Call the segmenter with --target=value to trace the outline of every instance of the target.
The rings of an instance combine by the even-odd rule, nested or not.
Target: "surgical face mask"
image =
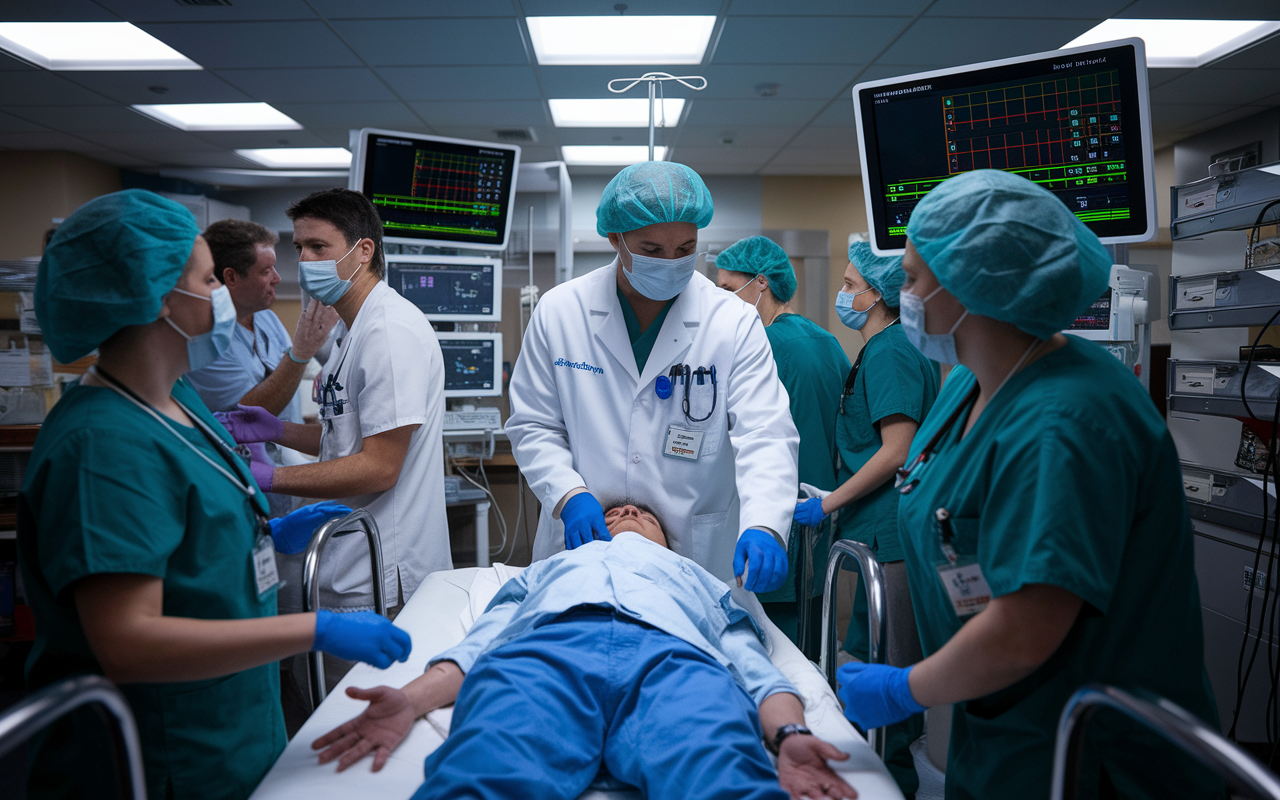
[[[946,334],[929,334],[925,332],[925,303],[944,288],[940,286],[922,300],[911,293],[900,294],[900,317],[904,331],[909,341],[927,357],[940,363],[949,364],[959,364],[954,335],[955,331],[970,313],[966,310]]]
[[[874,290],[869,288],[860,292],[851,293],[842,291],[837,293],[835,305],[838,315],[842,323],[853,330],[861,330],[865,325],[869,316],[869,310],[880,302],[879,298],[866,309],[860,311],[852,308],[853,298],[859,295]]]
[[[619,234],[622,247],[630,256],[631,268],[626,274],[629,284],[643,296],[656,301],[665,301],[674,297],[686,288],[695,271],[697,253],[693,253],[682,258],[666,259],[631,254],[623,236]]]
[[[164,317],[165,321],[180,335],[187,341],[189,364],[189,371],[195,371],[213,363],[229,349],[232,339],[236,316],[234,303],[226,286],[220,286],[207,297],[176,288],[171,291],[179,294],[211,302],[213,307],[214,324],[211,330],[205,333],[193,336],[184,331],[168,316]]]
[[[356,274],[364,265],[363,261],[349,280],[345,280],[338,278],[337,265],[354,251],[360,242],[358,241],[342,258],[335,260],[299,261],[299,277],[302,288],[311,296],[328,306],[333,306],[351,287]]]
[[[760,276],[757,275],[733,293],[738,296],[743,290],[754,284],[755,280]],[[757,309],[761,298],[763,295],[763,290],[761,290],[758,295],[756,300],[753,304]]]

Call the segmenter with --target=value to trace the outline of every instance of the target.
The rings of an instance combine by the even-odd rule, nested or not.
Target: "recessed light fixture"
[[[649,103],[648,99],[618,98],[602,98],[598,99],[549,99],[550,110],[556,127],[647,127],[649,120]],[[655,126],[663,127],[664,112],[667,127],[673,126],[678,122],[686,101],[681,98],[671,98],[655,104]]]
[[[202,67],[146,32],[127,22],[0,22],[0,48],[26,61],[49,70],[60,71],[196,70]]]
[[[293,169],[304,168],[350,168],[351,154],[345,147],[286,148],[240,149],[234,151],[239,155],[256,163],[271,168],[289,168]]]
[[[1280,29],[1280,21],[1152,19],[1108,19],[1065,45],[1064,48],[1083,46],[1119,39],[1135,37],[1143,39],[1146,52],[1147,66],[1153,68],[1195,68],[1238,50]]]
[[[538,63],[542,65],[589,65],[700,64],[703,58],[716,22],[716,16],[555,16],[527,17],[526,21]]]
[[[561,147],[563,160],[569,165],[590,166],[605,166],[628,165],[649,161],[648,145],[601,146],[595,145],[566,145]],[[660,161],[665,159],[667,151],[666,146],[655,146],[654,151],[654,159]]]
[[[161,122],[184,131],[286,130],[303,128],[300,124],[268,104],[261,102],[245,103],[228,103],[133,105],[134,109]]]

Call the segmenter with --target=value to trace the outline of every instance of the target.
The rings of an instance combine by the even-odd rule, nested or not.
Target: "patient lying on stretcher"
[[[622,504],[605,513],[612,541],[595,541],[536,563],[504,585],[461,643],[433,658],[423,675],[402,688],[347,689],[350,696],[371,703],[359,716],[313,742],[323,764],[338,758],[341,771],[372,752],[376,772],[408,733],[417,717],[455,702],[449,737],[425,762],[426,781],[413,798],[577,798],[603,770],[649,797],[749,798],[856,797],[856,793],[830,769],[825,759],[844,760],[848,756],[803,729],[803,707],[796,691],[768,659],[761,632],[748,613],[730,599],[730,588],[690,561],[669,551],[659,520],[646,509]],[[780,740],[776,775],[762,744]]]

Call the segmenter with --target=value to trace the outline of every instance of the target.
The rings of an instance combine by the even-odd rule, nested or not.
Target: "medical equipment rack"
[[[1247,229],[1255,226],[1262,210],[1280,197],[1280,161],[1241,170],[1217,174],[1186,184],[1171,187],[1171,211],[1170,234],[1173,241],[1199,237],[1212,232]],[[1280,216],[1280,206],[1274,206],[1268,213],[1272,225]]]

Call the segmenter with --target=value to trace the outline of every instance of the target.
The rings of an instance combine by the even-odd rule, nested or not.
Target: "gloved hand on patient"
[[[733,564],[735,576],[739,579],[739,585],[749,591],[759,593],[776,590],[784,583],[788,570],[788,560],[786,552],[774,536],[765,531],[753,528],[744,532],[737,542]]]
[[[347,660],[364,662],[382,669],[389,667],[394,661],[405,662],[413,648],[410,635],[379,614],[368,611],[349,613],[336,613],[320,609],[317,613],[313,650],[321,651]]]
[[[560,517],[564,525],[566,549],[571,550],[594,540],[610,541],[611,537],[606,524],[603,507],[590,492],[582,492],[573,496],[566,502],[561,510]]]
[[[299,553],[306,549],[316,528],[331,518],[345,516],[353,512],[350,507],[333,501],[326,501],[301,507],[282,518],[269,520],[270,531],[276,551],[288,555]]]
[[[274,441],[283,436],[283,422],[264,408],[256,406],[237,405],[237,410],[228,412],[214,412],[214,416],[228,431],[236,443],[245,444]]]
[[[837,673],[839,696],[844,705],[845,716],[865,731],[902,721],[927,709],[916,701],[910,690],[909,677],[911,667],[903,668],[858,662],[841,666]]]

